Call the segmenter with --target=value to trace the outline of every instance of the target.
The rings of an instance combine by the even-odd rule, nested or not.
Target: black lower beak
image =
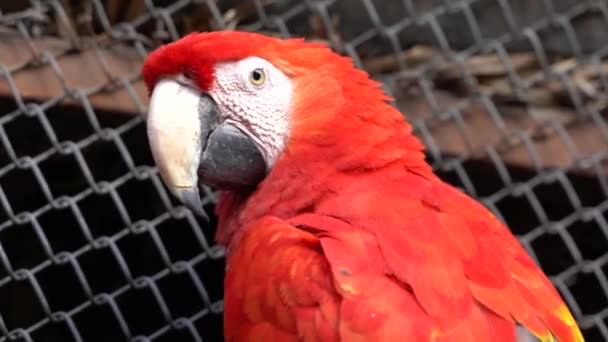
[[[245,134],[237,128],[230,124],[222,123],[213,129],[207,139],[205,148],[202,151],[199,167],[199,183],[201,183],[217,189],[237,191],[248,191],[255,187],[264,177],[266,173],[266,166],[264,158],[252,140]]]

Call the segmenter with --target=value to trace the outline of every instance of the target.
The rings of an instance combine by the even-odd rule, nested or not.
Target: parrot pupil
[[[255,81],[259,81],[262,77],[261,73],[257,70],[254,70],[253,73],[253,78]]]

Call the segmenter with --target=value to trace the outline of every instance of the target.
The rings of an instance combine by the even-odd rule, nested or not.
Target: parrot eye
[[[266,75],[263,69],[259,68],[255,68],[257,69],[252,70],[249,76],[249,80],[251,84],[258,87],[263,85],[265,83],[266,79]]]

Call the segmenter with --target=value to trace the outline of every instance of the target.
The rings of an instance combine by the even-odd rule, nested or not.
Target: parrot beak
[[[172,193],[185,205],[201,217],[209,219],[203,209],[199,190],[200,186],[205,185],[224,190],[245,191],[253,188],[265,177],[266,171],[265,160],[255,144],[246,134],[230,124],[221,122],[218,108],[212,98],[194,87],[172,79],[163,79],[156,84],[151,96],[147,120],[147,132],[153,157],[163,180]]]

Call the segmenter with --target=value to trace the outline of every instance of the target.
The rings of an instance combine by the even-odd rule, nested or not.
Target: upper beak
[[[249,189],[253,187],[264,178],[266,170],[265,161],[254,142],[243,132],[229,124],[221,122],[216,104],[210,97],[195,88],[172,79],[163,79],[156,84],[151,96],[147,120],[147,129],[150,146],[156,164],[163,180],[173,194],[183,203],[200,216],[205,217],[198,186],[205,184],[213,187],[238,191]]]

